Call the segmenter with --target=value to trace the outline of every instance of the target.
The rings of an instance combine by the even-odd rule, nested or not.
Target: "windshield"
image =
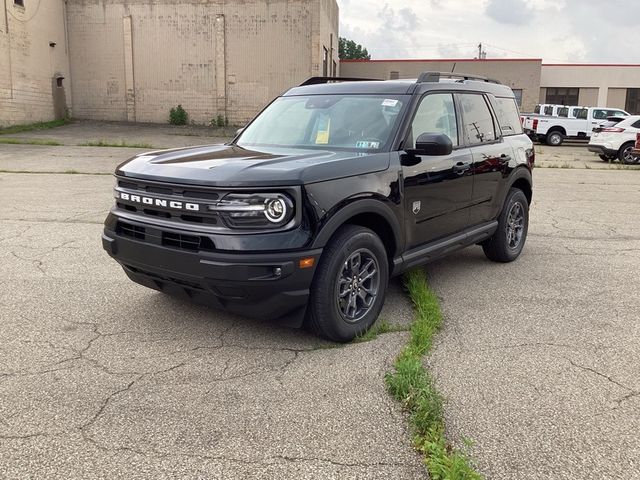
[[[317,148],[332,148],[381,151],[389,143],[404,104],[402,96],[328,95],[280,97],[271,104],[244,130],[236,143],[241,147],[262,146]]]

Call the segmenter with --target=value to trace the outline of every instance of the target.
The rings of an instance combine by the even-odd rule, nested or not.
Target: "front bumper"
[[[147,287],[252,318],[267,319],[283,319],[283,323],[300,327],[305,312],[315,268],[322,253],[321,249],[280,253],[234,253],[195,251],[188,251],[159,244],[156,240],[161,232],[150,226],[146,226],[144,235],[133,238],[106,227],[102,236],[103,249],[120,264],[130,279]],[[311,257],[315,258],[314,267],[299,268],[299,260]]]

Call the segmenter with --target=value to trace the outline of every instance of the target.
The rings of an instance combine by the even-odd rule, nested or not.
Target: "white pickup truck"
[[[591,107],[587,108],[575,107],[569,107],[569,112],[562,111],[563,116],[539,116],[535,115],[526,117],[523,122],[523,127],[526,134],[533,140],[553,146],[558,146],[562,144],[565,139],[579,139],[588,140],[594,128],[611,116],[628,116],[629,114],[622,110],[603,107]]]

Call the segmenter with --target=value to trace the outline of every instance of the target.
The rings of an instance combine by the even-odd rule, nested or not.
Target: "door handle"
[[[458,162],[453,167],[453,171],[459,175],[463,175],[466,171],[470,170],[471,167],[470,163]]]

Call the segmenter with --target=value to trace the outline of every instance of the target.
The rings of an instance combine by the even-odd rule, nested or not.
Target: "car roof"
[[[608,117],[607,120],[615,118],[616,119],[620,119],[620,123],[624,123],[625,125],[629,125],[634,123],[639,120],[640,120],[640,115],[631,115],[627,116],[623,116],[625,117],[618,116],[612,117]]]
[[[482,92],[490,93],[496,96],[513,98],[514,94],[508,86],[496,83],[473,80],[456,80],[444,78],[436,82],[419,82],[415,79],[359,81],[345,81],[307,85],[292,88],[283,94],[283,96],[324,95],[370,94],[375,95],[408,95],[413,93],[417,90],[421,91],[434,90],[451,90],[454,85],[456,90]]]

